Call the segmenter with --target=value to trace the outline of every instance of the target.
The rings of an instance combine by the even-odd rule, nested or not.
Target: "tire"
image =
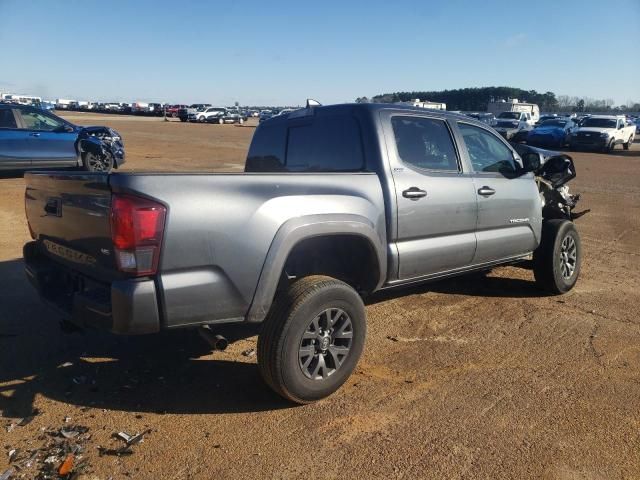
[[[286,399],[299,404],[307,404],[324,398],[335,392],[348,378],[356,366],[364,347],[366,332],[366,316],[362,300],[356,291],[345,283],[327,276],[309,276],[296,281],[278,296],[263,324],[257,347],[258,366],[263,379],[274,391]],[[326,329],[331,324],[332,330]]]
[[[241,117],[238,121],[239,126],[240,125],[243,125],[244,121]]]
[[[218,117],[218,124],[222,125],[224,124],[224,120],[221,116],[219,119]]]
[[[573,223],[563,219],[552,219],[543,222],[541,243],[533,254],[533,266],[535,281],[540,288],[552,294],[560,294],[565,293],[572,289],[577,281],[580,272],[581,260],[581,245],[579,235]]]
[[[181,117],[180,116],[180,121],[182,122],[186,122],[187,120],[187,118]]]
[[[107,154],[100,156],[90,152],[84,152],[81,157],[82,159],[82,169],[89,172],[101,172],[108,173],[112,171],[114,164],[114,160],[112,155],[107,153]]]
[[[203,123],[205,123],[206,119],[206,117],[205,116],[202,116],[198,117],[198,122]]]
[[[629,150],[630,147],[634,140],[633,135],[631,135],[626,143],[623,143],[623,149],[625,150]]]
[[[613,151],[615,147],[615,143],[614,139],[611,139],[611,140],[605,148],[605,152],[609,153]]]

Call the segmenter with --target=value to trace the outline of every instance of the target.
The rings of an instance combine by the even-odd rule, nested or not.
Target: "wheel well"
[[[377,255],[373,246],[367,238],[358,235],[338,234],[305,239],[296,244],[289,254],[283,270],[281,281],[287,283],[293,279],[313,275],[321,274],[336,278],[350,285],[359,292],[364,294],[371,293],[378,284],[380,269]]]

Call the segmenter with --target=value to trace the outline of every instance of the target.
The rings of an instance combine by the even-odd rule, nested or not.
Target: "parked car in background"
[[[489,102],[487,106],[487,111],[496,114],[499,119],[502,112],[509,112],[528,113],[529,115],[531,125],[538,121],[540,114],[539,107],[537,104],[521,102],[517,99],[512,99],[508,101]]]
[[[189,115],[196,114],[194,113],[200,112],[211,106],[211,104],[205,104],[199,103],[201,104],[192,104],[187,107],[178,109],[178,118],[183,122],[189,121]]]
[[[166,114],[168,117],[177,118],[179,113],[179,110],[188,108],[187,105],[180,104],[176,104],[174,105],[168,105],[166,108]]]
[[[197,122],[204,123],[208,122],[212,123],[214,120],[217,124],[218,119],[225,115],[227,113],[227,109],[223,107],[208,107],[188,114],[188,121],[193,122]]]
[[[558,117],[545,120],[540,123],[532,130],[528,131],[526,143],[534,146],[554,148],[561,148],[570,143],[571,134],[578,128],[576,123],[571,119]]]
[[[475,119],[493,127],[497,125],[497,121],[495,116],[493,113],[477,112],[468,112],[464,114]]]
[[[79,167],[89,171],[99,171],[108,172],[124,163],[125,159],[124,146],[120,134],[109,127],[84,127],[78,126],[49,112],[35,107],[7,104],[0,104],[0,169],[7,170],[64,167]]]
[[[634,124],[636,128],[636,137],[639,133],[640,135],[640,117],[634,120]]]
[[[499,133],[507,140],[517,142],[525,141],[528,135],[528,133],[533,127],[530,115],[525,112],[503,112],[498,115],[496,124],[494,128]]]
[[[259,114],[259,123],[261,123],[264,121],[269,119],[275,115],[273,110],[261,110]]]
[[[536,122],[535,122],[534,126],[536,126],[548,120],[552,120],[558,117],[558,115],[556,114],[544,114],[546,115],[541,115],[538,121]]]
[[[571,157],[553,152],[542,153],[526,145],[514,148],[483,123],[450,113],[386,104],[350,104],[308,108],[263,121],[254,134],[243,174],[123,173],[112,175],[29,173],[26,177],[25,209],[32,239],[23,249],[27,277],[43,298],[81,327],[97,327],[121,334],[147,334],[182,328],[204,328],[212,337],[221,323],[249,329],[262,322],[257,347],[257,364],[264,381],[277,393],[292,402],[309,403],[331,395],[350,377],[363,351],[366,334],[366,313],[362,297],[379,291],[515,263],[531,265],[538,288],[554,295],[570,291],[579,279],[582,250],[571,210],[578,198],[569,194],[566,183],[576,176]],[[44,217],[50,197],[67,199],[55,217]],[[540,187],[533,175],[546,179]],[[545,177],[548,166],[554,178]]]
[[[149,109],[148,113],[149,115],[158,116],[163,116],[164,114],[164,108],[162,104],[160,103],[149,103]]]
[[[616,145],[622,144],[625,151],[629,149],[634,140],[636,131],[636,126],[628,125],[624,115],[592,115],[582,121],[578,129],[571,135],[570,142],[571,149],[581,149],[596,150],[608,152],[612,151]]]

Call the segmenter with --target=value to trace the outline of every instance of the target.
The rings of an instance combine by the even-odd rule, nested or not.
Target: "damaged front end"
[[[81,128],[78,137],[77,146],[79,154],[89,153],[99,157],[109,156],[113,158],[113,164],[116,168],[122,165],[125,161],[125,154],[123,141],[121,136],[117,131],[105,126],[90,126]]]
[[[524,144],[511,144],[525,162],[531,164],[531,158],[537,159],[533,161],[535,167],[530,169],[534,173],[542,204],[542,215],[544,219],[566,219],[572,221],[591,211],[573,212],[580,198],[580,194],[571,194],[567,183],[576,177],[576,169],[572,158],[564,153],[540,149]]]

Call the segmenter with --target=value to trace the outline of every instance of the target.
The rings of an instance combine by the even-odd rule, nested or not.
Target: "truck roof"
[[[588,118],[603,119],[609,119],[616,120],[622,118],[626,118],[625,115],[592,115]]]
[[[302,108],[275,116],[265,121],[271,124],[309,115],[313,111],[324,114],[341,114],[361,112],[372,115],[376,112],[383,110],[403,111],[419,113],[423,114],[427,113],[431,116],[441,118],[458,119],[470,122],[478,123],[478,125],[487,125],[463,114],[434,109],[428,109],[401,104],[379,103],[347,103],[345,104],[335,104],[331,105],[315,106],[307,108]]]

